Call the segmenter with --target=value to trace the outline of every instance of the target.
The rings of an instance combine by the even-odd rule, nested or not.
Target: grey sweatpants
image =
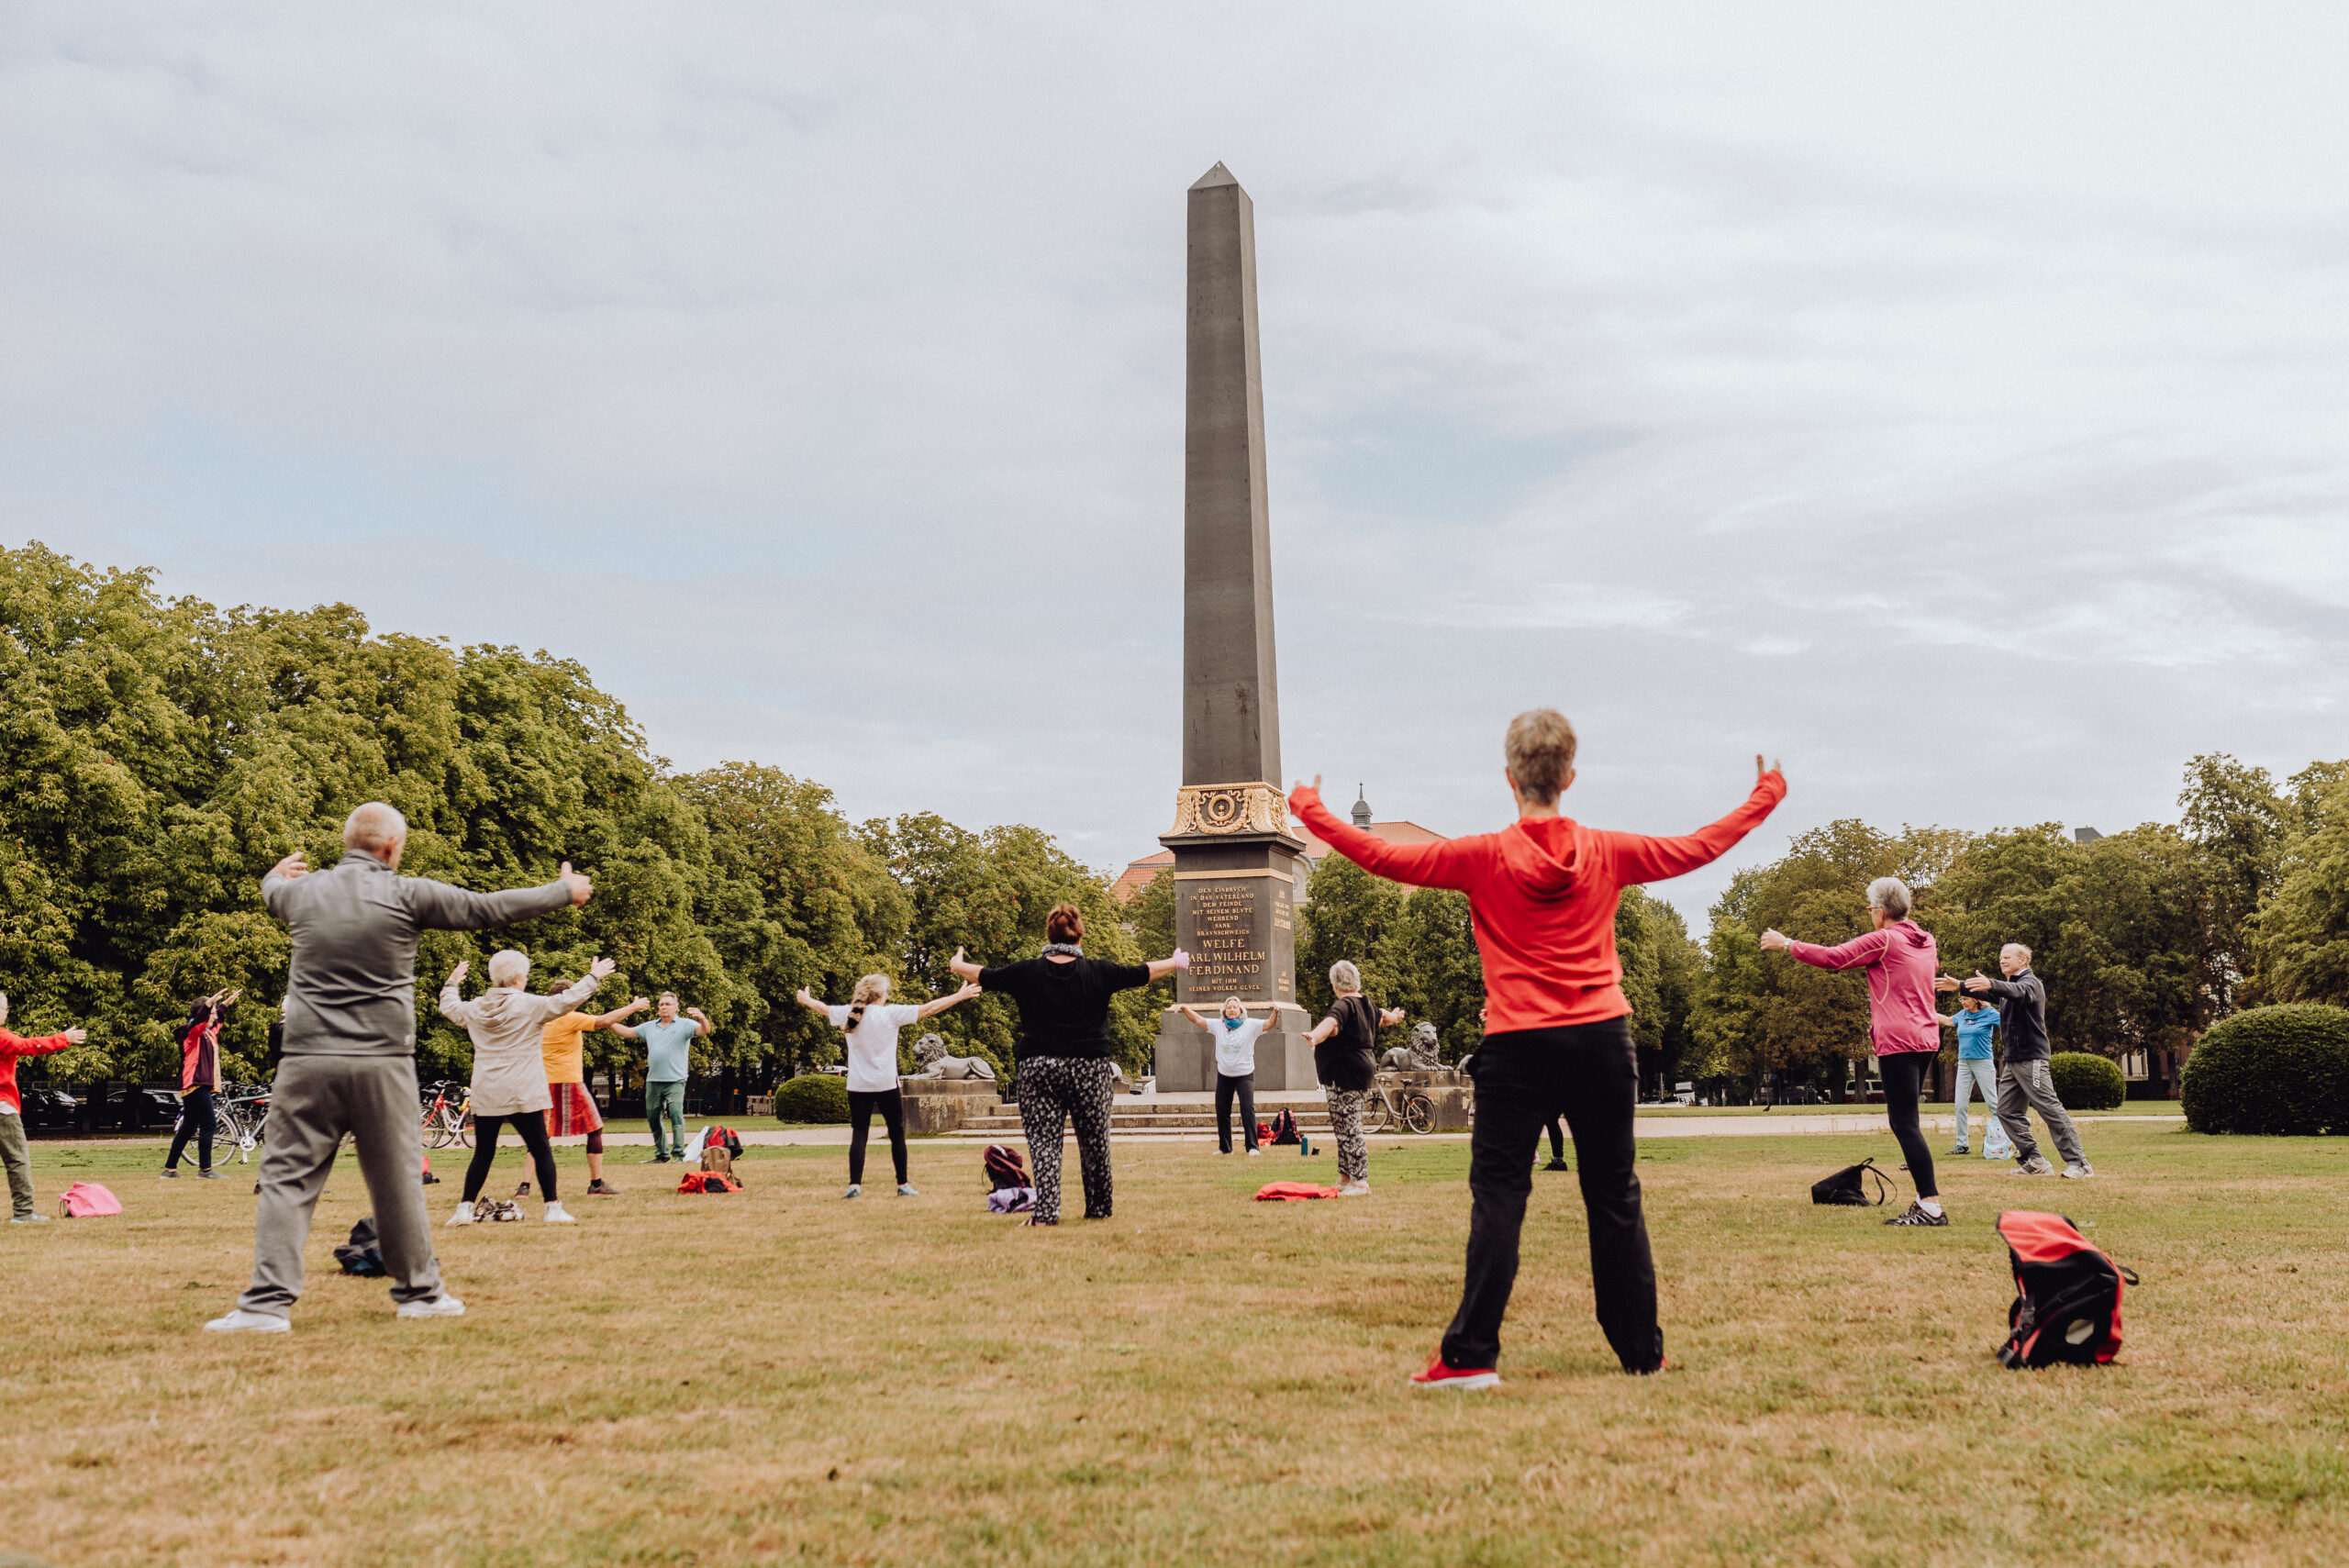
[[[240,1309],[285,1318],[302,1291],[304,1251],[317,1202],[346,1131],[353,1136],[395,1302],[434,1299],[442,1294],[421,1183],[422,1155],[420,1105],[412,1059],[302,1054],[285,1057],[275,1074],[260,1171],[255,1263],[250,1285],[239,1300]]]
[[[35,1195],[29,1163],[29,1150],[21,1115],[0,1111],[0,1162],[5,1162],[14,1217],[21,1218],[29,1216],[35,1212]]]
[[[2018,1164],[2028,1164],[2041,1156],[2030,1126],[2028,1111],[2037,1108],[2060,1152],[2067,1163],[2087,1164],[2086,1157],[2074,1125],[2054,1089],[2048,1062],[2043,1059],[2020,1063],[2009,1063],[2001,1068],[1998,1108],[1999,1118],[2012,1142]]]

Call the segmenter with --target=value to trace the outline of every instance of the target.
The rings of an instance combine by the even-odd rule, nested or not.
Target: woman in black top
[[[1059,1221],[1063,1127],[1074,1121],[1088,1218],[1108,1218],[1113,1204],[1108,1143],[1113,1077],[1107,1025],[1110,998],[1117,991],[1144,985],[1174,970],[1188,970],[1188,955],[1178,949],[1169,958],[1147,964],[1117,964],[1087,959],[1082,952],[1084,924],[1080,910],[1063,902],[1047,917],[1047,942],[1038,958],[985,969],[969,962],[959,948],[949,967],[959,976],[1013,997],[1019,1006],[1021,1029],[1015,1049],[1018,1104],[1034,1166],[1037,1200],[1030,1224],[1056,1225]]]
[[[1366,1143],[1362,1129],[1362,1110],[1375,1073],[1375,1047],[1378,1029],[1402,1023],[1407,1016],[1401,1008],[1381,1010],[1361,995],[1361,977],[1356,964],[1341,959],[1329,973],[1336,996],[1328,1016],[1305,1037],[1314,1046],[1318,1078],[1325,1089],[1337,1151],[1341,1197],[1368,1195]]]

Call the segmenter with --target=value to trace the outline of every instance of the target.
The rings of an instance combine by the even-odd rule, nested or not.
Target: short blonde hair
[[[1521,713],[1510,722],[1505,739],[1505,762],[1510,779],[1519,793],[1537,805],[1552,806],[1571,777],[1577,749],[1577,737],[1567,718],[1553,709],[1541,708]]]

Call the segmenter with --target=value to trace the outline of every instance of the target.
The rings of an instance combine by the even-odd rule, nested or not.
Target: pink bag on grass
[[[61,1195],[59,1205],[61,1218],[83,1218],[120,1215],[123,1211],[121,1202],[110,1190],[99,1184],[76,1181]]]

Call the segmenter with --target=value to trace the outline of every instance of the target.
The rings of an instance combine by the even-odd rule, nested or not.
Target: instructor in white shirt
[[[842,1197],[860,1198],[872,1115],[880,1112],[890,1138],[898,1196],[919,1196],[910,1184],[898,1066],[897,1040],[902,1027],[935,1016],[982,993],[974,982],[948,995],[921,1005],[888,1005],[889,979],[874,973],[857,981],[850,1005],[832,1005],[820,1001],[803,986],[795,999],[847,1035],[847,1084],[851,1125],[850,1183]]]
[[[1230,1155],[1233,1151],[1230,1115],[1235,1097],[1239,1106],[1246,1154],[1258,1156],[1253,1092],[1256,1041],[1268,1027],[1271,1018],[1249,1018],[1243,1000],[1236,995],[1226,997],[1219,1018],[1210,1022],[1187,1003],[1177,1006],[1192,1023],[1213,1036],[1217,1062],[1216,1114],[1220,1153]]]

